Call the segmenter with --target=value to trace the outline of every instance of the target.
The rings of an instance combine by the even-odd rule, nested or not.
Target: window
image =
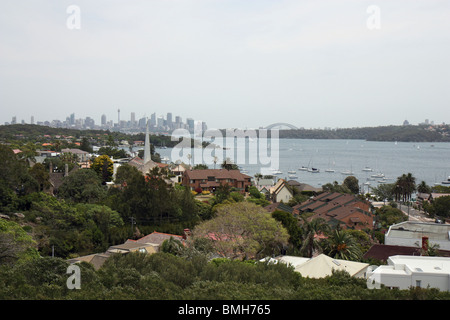
[[[421,285],[421,280],[416,280],[416,287],[419,287],[420,289]]]

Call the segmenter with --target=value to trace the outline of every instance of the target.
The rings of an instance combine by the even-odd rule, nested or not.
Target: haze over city
[[[169,112],[180,116],[206,122],[209,128],[240,127],[260,127],[276,122],[287,122],[299,127],[345,127],[402,124],[405,119],[414,125],[428,119],[438,123],[450,123],[448,79],[450,48],[450,3],[446,1],[319,1],[221,1],[217,0],[181,1],[26,1],[0,3],[0,104],[2,109],[0,123],[10,122],[13,116],[28,123],[32,115],[36,121],[63,120],[72,113],[81,118],[92,117],[98,124],[103,114],[116,122],[119,107],[125,120],[135,111],[137,120],[151,115],[164,116]]]

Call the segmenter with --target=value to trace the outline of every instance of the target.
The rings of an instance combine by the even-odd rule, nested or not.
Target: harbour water
[[[278,139],[279,169],[280,173],[275,177],[306,183],[316,187],[336,181],[340,184],[348,176],[341,173],[350,170],[363,187],[375,186],[381,183],[392,183],[403,174],[411,173],[416,179],[417,184],[424,180],[428,185],[439,184],[450,176],[450,143],[424,143],[402,142],[376,142],[361,140],[328,140],[300,139]],[[247,150],[234,150],[235,154],[246,151],[247,159],[236,163],[252,177],[257,173],[261,173],[263,169],[269,169],[259,164],[251,164],[248,160],[248,144],[243,147]],[[172,149],[161,149],[157,148],[156,151],[170,162],[174,162],[178,159],[172,159]],[[316,173],[299,170],[302,166],[318,168],[320,172]],[[371,176],[381,172],[385,179],[375,179]],[[223,157],[220,157],[216,167],[218,168],[225,157],[225,152]],[[294,171],[297,178],[288,177]],[[326,172],[325,169],[331,169],[335,172]],[[367,167],[374,171],[365,171]]]

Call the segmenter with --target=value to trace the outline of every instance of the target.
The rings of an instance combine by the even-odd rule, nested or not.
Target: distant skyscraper
[[[164,121],[163,117],[158,117],[157,120],[157,126],[162,128],[163,126],[164,128]]]
[[[188,118],[186,119],[186,123],[188,126],[188,130],[191,132],[195,131],[194,130],[194,119],[190,118]]]
[[[135,121],[136,121],[135,118],[135,112],[131,112],[131,116],[130,119],[132,124],[134,125]]]
[[[120,109],[117,110],[118,114],[118,122],[116,123],[120,124]]]
[[[33,124],[34,124],[34,116],[31,116],[31,120],[30,123]]]
[[[104,113],[101,117],[101,124],[102,126],[106,126],[107,122],[107,119],[105,114]]]
[[[170,113],[167,113],[167,117],[166,122],[167,120],[167,126],[170,128],[168,129],[172,129],[173,128],[172,121],[172,113],[168,112]]]
[[[70,125],[74,125],[75,123],[75,115],[73,112],[70,116],[69,121]]]
[[[152,126],[156,126],[157,123],[156,118],[156,113],[154,113],[151,115],[150,124]]]

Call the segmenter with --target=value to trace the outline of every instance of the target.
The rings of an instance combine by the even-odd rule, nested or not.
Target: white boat
[[[274,175],[278,175],[283,173],[279,170],[275,170],[272,172]]]
[[[346,175],[353,175],[354,173],[350,170],[344,170],[346,171],[341,171],[341,174]]]
[[[289,174],[296,174],[296,171],[288,171]]]
[[[308,169],[307,171],[313,173],[318,173],[321,171],[319,169],[315,168],[310,168],[312,169]]]
[[[294,174],[290,174],[288,177],[292,179],[294,179],[298,178],[298,176]]]
[[[373,172],[373,169],[369,167],[366,166],[366,167],[362,169],[362,171],[367,172]]]
[[[440,182],[443,184],[450,184],[450,175],[447,180]]]
[[[373,178],[384,178],[385,177],[383,173],[378,173],[370,176]]]
[[[306,167],[303,166],[297,170],[303,171],[307,171],[309,169]]]
[[[331,173],[335,172],[335,170],[331,168],[330,163],[330,162],[329,160],[328,168],[323,171]],[[335,165],[335,163],[333,160],[333,165]]]

